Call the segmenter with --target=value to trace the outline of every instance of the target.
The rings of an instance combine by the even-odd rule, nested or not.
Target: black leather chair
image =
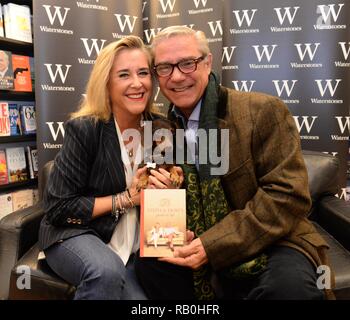
[[[38,261],[37,232],[43,214],[40,203],[34,207],[16,212],[5,217],[0,222],[0,297],[4,299],[72,299],[75,289],[52,272],[44,260]],[[310,217],[319,231],[330,245],[329,255],[330,261],[335,272],[335,294],[338,299],[350,299],[350,202],[343,201],[334,196],[338,188],[337,182],[339,167],[337,158],[320,152],[304,151],[303,152],[309,175],[309,183],[313,201],[313,205]],[[17,274],[16,270],[19,265],[26,265],[30,267],[31,275],[31,289],[18,289],[16,284],[18,277],[23,273]],[[40,195],[44,190],[49,172],[52,167],[52,161],[45,166],[40,183]]]

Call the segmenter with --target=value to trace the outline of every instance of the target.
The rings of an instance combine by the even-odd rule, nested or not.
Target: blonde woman
[[[142,120],[151,120],[156,116],[151,113],[152,79],[150,68],[151,59],[148,51],[139,37],[129,36],[105,46],[97,58],[87,85],[86,96],[77,112],[73,113],[70,120],[66,122],[63,147],[55,159],[54,166],[44,197],[44,206],[46,214],[42,221],[39,234],[39,242],[49,265],[58,275],[76,287],[75,299],[144,299],[145,295],[136,280],[133,269],[133,259],[139,247],[139,225],[137,207],[141,201],[136,186],[140,176],[146,169],[138,169],[141,146],[139,141],[124,140],[126,130],[140,132]],[[168,188],[171,184],[168,173],[154,173],[152,185],[157,188]]]

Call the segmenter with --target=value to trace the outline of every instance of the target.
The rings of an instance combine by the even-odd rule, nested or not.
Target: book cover
[[[21,125],[20,121],[20,117],[18,107],[16,103],[10,103],[8,104],[9,110],[10,130],[10,135],[12,136],[21,135],[22,133]]]
[[[0,220],[7,215],[13,212],[12,196],[11,193],[6,193],[8,194],[1,194],[0,197]]]
[[[38,165],[37,148],[33,146],[26,146],[26,152],[28,163],[30,178],[33,179],[37,178],[38,176]]]
[[[13,69],[12,64],[12,54],[10,51],[0,50],[0,90],[12,90],[14,87]]]
[[[37,133],[36,132],[36,117],[35,108],[34,104],[28,105],[30,104],[25,104],[20,106],[20,117],[22,129],[22,133],[26,135],[33,134]]]
[[[12,65],[14,76],[13,74],[14,80],[14,90],[16,91],[20,91],[31,92],[32,90],[31,74],[30,69],[30,65],[29,56],[27,56],[12,54]]]
[[[13,211],[15,211],[29,207],[33,205],[33,193],[32,189],[23,189],[25,190],[20,190],[12,193],[12,199]]]
[[[9,183],[28,180],[28,175],[26,163],[26,159],[24,147],[13,147],[11,148],[6,148],[6,158],[8,171],[8,175]]]
[[[9,106],[7,102],[0,102],[0,136],[10,136],[10,125],[9,110]]]
[[[2,10],[2,6],[0,3],[0,37],[4,37],[4,29],[3,20],[2,16],[3,18]]]
[[[140,228],[140,257],[172,257],[175,247],[184,245],[186,240],[186,193],[185,189],[167,189],[163,190],[155,189],[146,189],[141,191],[141,205]]]
[[[8,184],[8,172],[7,168],[6,155],[5,150],[0,150],[0,185]]]
[[[5,31],[7,37],[21,41],[32,43],[32,36],[31,17],[30,10],[29,6],[25,5],[20,5],[12,3],[8,3],[6,9],[8,17],[5,20]],[[9,31],[10,29],[9,36],[6,31],[6,24],[9,24]]]

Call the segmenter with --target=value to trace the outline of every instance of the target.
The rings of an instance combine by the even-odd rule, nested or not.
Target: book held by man
[[[186,239],[186,193],[185,189],[146,189],[141,192],[140,238],[140,257],[172,257],[175,248],[185,245]]]

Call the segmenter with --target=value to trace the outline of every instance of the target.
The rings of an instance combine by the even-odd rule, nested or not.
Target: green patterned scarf
[[[184,172],[185,180],[187,211],[187,228],[193,231],[196,237],[198,237],[215,224],[226,216],[231,210],[225,196],[220,177],[210,175],[211,164],[200,164],[198,172],[195,166],[186,164],[182,166]],[[212,73],[210,76],[209,83],[203,98],[201,108],[199,123],[199,127],[208,131],[210,129],[218,129],[219,84],[216,76]],[[210,276],[212,272],[209,264],[208,264],[193,272],[194,278],[194,287],[196,297],[201,300],[215,299],[215,294],[210,282]],[[259,274],[266,265],[267,257],[263,254],[254,259],[237,266],[226,269],[224,274],[232,278],[243,277]],[[217,146],[220,145],[220,134],[218,134]],[[209,146],[208,152],[216,152],[216,150],[210,150]]]

